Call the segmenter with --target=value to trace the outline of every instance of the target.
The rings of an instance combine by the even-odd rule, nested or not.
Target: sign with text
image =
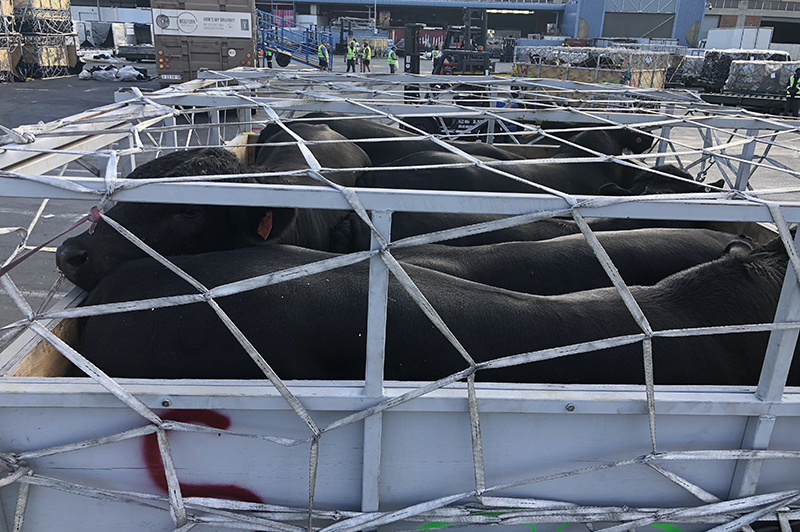
[[[153,30],[155,34],[164,35],[217,37],[242,38],[252,38],[252,14],[245,12],[230,12],[160,9],[152,8]]]

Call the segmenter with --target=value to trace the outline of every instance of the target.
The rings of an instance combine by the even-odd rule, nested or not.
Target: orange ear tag
[[[267,211],[263,218],[261,220],[259,226],[257,230],[258,234],[266,241],[272,229],[273,223],[273,215],[272,211]]]

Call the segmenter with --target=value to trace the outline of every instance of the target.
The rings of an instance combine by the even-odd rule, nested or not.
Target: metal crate
[[[800,390],[783,388],[797,332],[798,284],[790,267],[775,325],[763,325],[773,336],[760,386],[615,386],[475,383],[464,373],[429,383],[384,382],[382,342],[389,271],[373,238],[366,379],[358,382],[271,381],[171,381],[41,378],[62,353],[80,365],[80,356],[48,330],[74,317],[78,293],[0,331],[24,331],[0,358],[0,460],[6,471],[0,479],[1,523],[24,522],[24,530],[52,529],[187,530],[195,526],[293,531],[309,528],[329,532],[506,526],[518,530],[591,530],[620,531],[655,525],[663,529],[732,531],[764,519],[783,528],[800,517]],[[261,124],[301,119],[304,111],[328,110],[395,124],[421,118],[471,120],[472,127],[435,135],[416,130],[420,137],[502,140],[510,149],[542,156],[541,145],[579,127],[646,129],[657,140],[654,152],[612,158],[618,164],[671,162],[728,181],[725,190],[685,197],[602,199],[555,194],[499,194],[355,190],[378,231],[387,236],[393,211],[494,213],[534,218],[557,215],[702,220],[775,231],[795,250],[786,224],[800,222],[795,169],[784,161],[797,154],[797,122],[708,105],[691,94],[532,79],[269,73],[254,69],[202,73],[199,80],[146,95],[135,90],[119,92],[118,103],[51,124],[24,126],[0,156],[0,195],[11,197],[164,202],[350,208],[355,200],[331,188],[187,183],[153,183],[131,189],[116,189],[115,179],[156,154],[186,147],[233,144]],[[54,348],[35,347],[40,369],[20,369],[41,337]],[[490,224],[416,239],[418,243],[494,227]],[[14,272],[2,278],[4,289],[15,295]],[[85,168],[99,168],[100,177],[86,177]],[[31,247],[23,237],[19,252]]]

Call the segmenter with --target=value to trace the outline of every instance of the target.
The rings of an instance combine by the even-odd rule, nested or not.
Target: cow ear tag
[[[273,225],[273,215],[272,211],[267,211],[266,213],[260,221],[257,231],[260,236],[266,241],[272,229]]]

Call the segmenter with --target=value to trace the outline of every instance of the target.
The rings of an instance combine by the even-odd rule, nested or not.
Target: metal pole
[[[380,397],[383,393],[383,371],[385,347],[385,329],[389,274],[388,269],[380,256],[370,258],[369,297],[367,322],[367,346],[365,395],[372,397]],[[388,241],[391,228],[391,212],[383,211],[374,211],[371,217],[376,228]],[[373,234],[371,240],[371,250],[380,249],[380,244]]]
[[[657,153],[661,154],[666,152],[669,143],[668,141],[672,127],[664,125],[662,128],[660,135],[663,139],[659,141]],[[655,166],[662,166],[665,162],[665,157],[660,156],[656,158]],[[674,113],[675,104],[667,105],[666,112],[670,115]]]
[[[367,327],[365,386],[365,397],[378,398],[385,396],[383,387],[389,274],[388,268],[379,255],[370,259],[369,292]],[[381,455],[382,413],[364,419],[362,478],[362,512],[373,512],[379,510],[379,486]],[[391,228],[391,211],[373,211],[372,220],[375,226],[385,239],[389,241]],[[371,250],[381,249],[378,241],[373,234],[371,240]]]
[[[755,152],[756,144],[755,139],[744,146],[742,150],[741,157],[744,162],[739,162],[735,187],[738,190],[745,190],[749,179],[752,158]],[[748,137],[755,137],[760,131],[756,129],[748,129],[746,133]]]
[[[220,126],[221,121],[220,118],[220,111],[217,109],[210,112],[210,122],[215,126],[209,129],[209,145],[216,146],[220,145],[222,136]]]

